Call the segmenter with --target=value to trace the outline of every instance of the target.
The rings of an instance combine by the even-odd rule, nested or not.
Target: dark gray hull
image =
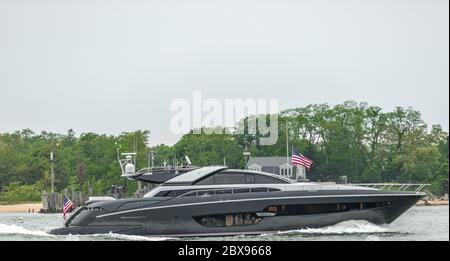
[[[361,191],[318,191],[314,192],[302,191],[292,191],[288,192],[268,192],[253,194],[251,199],[244,195],[220,195],[203,198],[193,197],[165,199],[155,203],[154,199],[118,200],[119,201],[97,203],[92,207],[103,207],[102,211],[92,210],[75,213],[68,222],[68,226],[50,231],[53,234],[85,234],[114,233],[138,235],[191,236],[210,236],[266,233],[276,231],[284,231],[305,228],[314,228],[332,225],[346,220],[366,220],[375,224],[387,224],[392,222],[417,202],[424,194],[405,192]],[[284,215],[277,213],[272,216],[262,216],[259,223],[235,226],[224,226],[218,227],[201,225],[196,218],[214,215],[224,215],[238,213],[263,213],[268,206],[287,206],[294,205],[315,206],[323,204],[372,204],[376,202],[388,202],[388,205],[363,209],[356,209],[331,213],[295,214]],[[138,208],[125,207],[124,203],[139,206]]]

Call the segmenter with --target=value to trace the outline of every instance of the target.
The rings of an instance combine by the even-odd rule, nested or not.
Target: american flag
[[[74,205],[74,203],[65,195],[64,194],[63,203],[63,216],[65,220],[66,218],[66,212],[67,214]]]
[[[310,168],[313,163],[314,162],[310,159],[301,154],[295,147],[293,150],[293,151],[291,160],[293,164],[305,166],[307,169],[311,169]]]

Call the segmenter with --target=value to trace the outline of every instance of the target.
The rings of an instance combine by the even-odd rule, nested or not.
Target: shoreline
[[[449,205],[449,201],[447,200],[424,200],[422,199],[416,203],[416,206],[434,206],[445,205]]]
[[[0,204],[0,212],[23,212],[38,213],[43,206],[42,203],[20,203],[18,204],[8,204],[4,205]]]

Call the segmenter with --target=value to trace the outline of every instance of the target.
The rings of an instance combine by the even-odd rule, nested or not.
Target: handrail
[[[355,187],[355,191],[358,187],[364,187],[382,190],[395,191],[410,191],[421,192],[422,189],[432,184],[425,184],[403,183],[350,183],[346,184],[337,184],[336,189],[340,191],[340,186],[344,186],[346,190],[352,190],[347,187]],[[264,192],[269,192],[273,189],[279,189],[283,186],[272,187],[256,186],[249,187],[230,187],[202,189],[192,190],[176,196],[176,198],[185,196],[189,194],[194,194],[191,196],[199,197],[201,193],[206,191],[211,192],[208,196],[218,195],[217,191],[228,191],[231,193],[222,193],[225,194],[236,194],[236,190],[248,189],[247,193]],[[321,190],[323,186],[320,185],[316,186],[301,186],[301,190],[314,191]],[[289,190],[286,185],[283,190]],[[264,191],[260,190],[264,188]],[[257,189],[259,191],[253,191]]]
[[[354,184],[348,184],[346,185],[355,186],[359,186],[371,188],[374,188],[382,190],[388,190],[403,191],[407,191],[407,189],[414,190],[415,192],[419,192],[424,188],[431,185],[432,184],[424,183],[356,183]]]

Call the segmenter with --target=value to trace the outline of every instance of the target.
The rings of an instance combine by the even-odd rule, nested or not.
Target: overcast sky
[[[111,134],[145,128],[152,132],[151,143],[173,144],[178,138],[169,131],[169,122],[174,113],[169,110],[170,102],[178,97],[192,100],[192,90],[201,90],[205,98],[277,98],[281,109],[317,103],[337,104],[349,100],[364,101],[390,111],[396,106],[412,107],[420,111],[428,124],[441,124],[446,131],[449,125],[449,0],[310,0],[286,0],[162,1],[34,0],[0,0],[0,133],[29,128],[37,132],[42,130],[64,133],[72,127],[78,134],[88,131]]]

